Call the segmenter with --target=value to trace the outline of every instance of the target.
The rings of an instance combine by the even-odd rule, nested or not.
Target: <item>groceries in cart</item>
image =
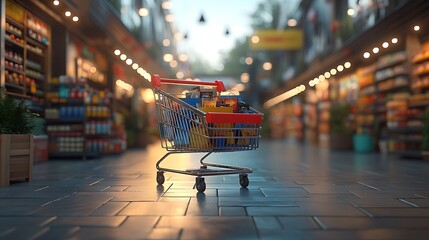
[[[203,192],[206,188],[203,176],[229,174],[239,174],[240,186],[247,187],[249,183],[247,173],[251,173],[253,169],[233,166],[208,163],[204,161],[209,155],[215,152],[229,152],[253,150],[259,147],[260,130],[262,122],[262,114],[248,105],[238,96],[223,96],[218,93],[226,91],[222,81],[208,82],[202,82],[161,78],[157,75],[151,75],[154,91],[155,105],[160,131],[161,146],[168,151],[156,164],[158,170],[157,177],[158,184],[164,184],[164,172],[171,172],[197,176],[195,186],[199,192]],[[201,168],[192,170],[183,170],[166,168],[159,165],[171,154],[182,153],[203,153],[207,153],[200,160]],[[161,88],[161,85],[177,85],[191,87],[184,98]],[[210,89],[206,86],[215,87]]]

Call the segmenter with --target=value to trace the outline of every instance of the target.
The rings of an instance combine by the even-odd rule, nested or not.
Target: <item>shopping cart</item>
[[[215,152],[229,152],[251,150],[258,148],[260,135],[260,131],[263,115],[255,109],[248,107],[245,113],[232,113],[218,112],[221,108],[215,108],[216,112],[204,111],[201,110],[189,100],[200,100],[197,98],[180,98],[183,94],[168,93],[162,85],[172,85],[194,87],[213,87],[217,93],[224,92],[225,88],[222,81],[209,82],[193,81],[161,78],[157,75],[153,74],[151,77],[151,82],[154,89],[154,94],[156,113],[159,127],[161,146],[168,151],[156,164],[157,171],[156,181],[161,186],[165,181],[164,172],[169,172],[196,176],[196,182],[195,187],[200,192],[205,192],[206,186],[203,176],[231,174],[239,174],[239,183],[245,189],[249,184],[248,173],[253,173],[253,169],[249,168],[209,163],[204,161],[209,155]],[[161,167],[160,164],[170,155],[179,153],[206,153],[200,160],[201,165],[199,169],[193,169],[183,170]]]

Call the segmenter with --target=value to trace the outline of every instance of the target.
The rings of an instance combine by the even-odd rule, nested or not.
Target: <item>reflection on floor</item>
[[[196,177],[165,172],[166,182],[161,186],[157,186],[155,163],[165,152],[158,144],[152,145],[145,150],[133,150],[119,156],[84,161],[80,160],[51,161],[34,165],[33,182],[13,184],[9,187],[0,188],[0,239],[7,239],[426,239],[429,234],[429,163],[419,160],[403,160],[390,155],[370,154],[355,154],[351,152],[336,152],[279,140],[275,141],[263,140],[258,150],[232,153],[215,153],[210,157],[213,162],[254,168],[254,172],[249,174],[250,184],[247,189],[240,188],[238,175],[227,175],[206,177],[207,190],[199,194],[194,187]],[[200,154],[178,154],[166,161],[164,166],[179,169],[198,168]]]

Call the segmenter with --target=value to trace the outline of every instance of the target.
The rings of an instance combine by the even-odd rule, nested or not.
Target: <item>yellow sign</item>
[[[7,1],[6,2],[6,15],[16,21],[22,24],[24,24],[24,9],[19,5],[9,0]]]
[[[277,30],[257,30],[251,39],[250,44],[251,49],[256,50],[294,50],[301,49],[303,45],[303,33],[301,29],[295,29]]]

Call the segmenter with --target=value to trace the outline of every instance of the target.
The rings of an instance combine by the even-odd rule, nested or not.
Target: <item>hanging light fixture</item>
[[[189,38],[188,37],[188,33],[185,33],[183,37],[185,39]]]
[[[228,26],[225,31],[225,35],[228,36],[230,33]]]
[[[199,21],[201,23],[205,23],[205,21],[206,21],[203,13],[202,13],[200,18]]]

